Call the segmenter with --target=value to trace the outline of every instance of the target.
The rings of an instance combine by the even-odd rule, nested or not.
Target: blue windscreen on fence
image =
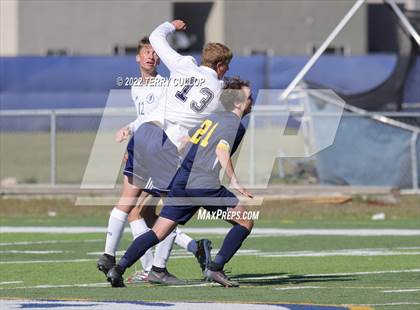
[[[388,55],[362,56],[356,56],[346,57],[330,55],[322,57],[318,61],[305,77],[306,80],[320,84],[345,94],[352,94],[372,89],[387,79],[392,72],[396,62],[396,57]],[[291,80],[307,62],[309,58],[296,56],[286,57],[277,56],[269,58],[269,89],[283,88],[287,87]]]
[[[116,79],[120,76],[124,78],[138,77],[138,66],[133,56],[97,57],[78,56],[74,57],[6,57],[0,58],[0,109],[40,109],[98,107],[104,106],[110,89],[121,88],[116,86]],[[370,89],[384,81],[391,73],[395,64],[395,56],[389,55],[373,55],[344,57],[329,55],[324,55],[308,74],[306,78],[313,82],[327,86],[347,94],[351,94]],[[255,95],[259,89],[284,89],[309,59],[305,56],[237,56],[233,58],[228,76],[240,76],[251,81]],[[420,102],[420,56],[410,73],[405,92],[405,102]],[[161,64],[159,71],[164,76],[168,76],[168,70]]]
[[[412,139],[415,132],[401,127],[398,123],[392,124],[372,119],[364,115],[348,114],[342,116],[335,134],[332,145],[315,154],[317,171],[320,182],[326,184],[374,186],[388,186],[400,188],[410,188],[420,185],[420,157],[417,156],[417,180],[413,182],[413,169],[416,169],[412,157],[413,152],[420,154],[420,139],[416,139],[415,144]],[[331,117],[328,113],[334,114],[338,111],[337,107],[331,104],[320,104],[316,101],[311,101],[311,109],[312,113],[326,113],[326,115],[311,118],[312,133],[311,138],[316,149],[320,149],[326,137],[330,136],[333,128],[335,130],[336,117]]]

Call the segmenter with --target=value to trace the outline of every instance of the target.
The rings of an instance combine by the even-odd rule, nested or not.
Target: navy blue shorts
[[[132,168],[132,175],[142,177],[146,177],[146,189],[161,191],[169,191],[169,186],[177,170],[179,163],[179,157],[177,148],[170,140],[162,128],[153,123],[143,123],[137,130],[133,136],[132,141],[132,149],[133,159],[131,164]]]
[[[123,174],[129,177],[133,177],[133,183],[142,182],[140,183],[145,184],[149,179],[149,177],[146,170],[141,166],[136,166],[136,169],[134,169],[134,134],[129,141],[127,147],[127,159],[124,170],[123,169]]]
[[[161,211],[159,216],[165,218],[169,219],[179,224],[183,225],[188,222],[201,206],[202,207],[211,212],[215,212],[218,210],[227,211],[228,208],[233,208],[238,205],[239,201],[235,194],[234,194],[223,186],[218,189],[195,189],[173,188],[170,192]]]

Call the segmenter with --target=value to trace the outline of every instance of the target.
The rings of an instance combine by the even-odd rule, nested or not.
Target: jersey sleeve
[[[242,141],[244,136],[246,132],[246,128],[241,122],[239,125],[235,139],[235,140],[231,149],[231,154],[234,154]]]
[[[131,133],[133,133],[139,128],[142,123],[139,119],[138,117],[137,119],[129,124],[128,123],[129,130],[130,128]]]
[[[230,153],[230,146],[229,142],[223,139],[219,140],[219,141],[216,147],[216,148],[221,149],[229,153]]]
[[[173,71],[184,56],[181,55],[174,50],[169,44],[167,40],[167,35],[171,33],[175,32],[175,28],[172,24],[168,22],[164,22],[155,29],[151,34],[149,38],[151,44],[153,48],[162,61],[168,68],[171,71]]]
[[[236,126],[223,126],[223,124],[220,125],[222,126],[217,132],[215,137],[216,148],[220,148],[229,152],[230,152],[234,143],[235,138],[237,130],[238,129],[234,127]]]
[[[130,92],[131,94],[131,98],[134,104],[135,104],[136,97],[135,90],[134,86],[131,86]]]

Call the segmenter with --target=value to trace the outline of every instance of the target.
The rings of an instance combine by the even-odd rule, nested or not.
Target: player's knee
[[[157,217],[156,214],[156,208],[153,206],[146,205],[142,207],[140,211],[140,217],[145,219],[146,220],[151,220],[155,221]]]
[[[139,217],[139,216],[137,212],[133,212],[134,210],[134,209],[128,214],[128,218],[127,218],[129,223],[130,223],[140,218]]]
[[[246,219],[246,221],[245,219],[241,225],[243,226],[251,232],[252,229],[254,225],[254,220],[250,219]]]
[[[176,223],[170,220],[163,218],[159,217],[154,225],[152,229],[155,233],[160,242],[161,241],[167,237],[175,228],[176,227]]]
[[[156,235],[156,236],[160,242],[161,241],[164,240],[166,237],[170,232],[166,227],[162,227],[161,225],[155,223],[155,224],[152,228],[152,229]]]
[[[158,230],[152,230],[155,232],[156,236],[160,242],[161,241],[164,240],[166,237],[166,233],[163,232]]]
[[[238,224],[242,226],[248,230],[251,231],[253,227],[254,223],[255,222],[251,219],[243,219],[236,221],[231,224]]]
[[[121,204],[119,204],[116,206],[116,210],[117,209],[125,213],[129,214],[133,208],[133,206]]]

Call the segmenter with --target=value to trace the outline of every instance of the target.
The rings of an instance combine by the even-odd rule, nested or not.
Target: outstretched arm
[[[180,20],[175,20],[172,22],[165,22],[158,26],[151,34],[149,38],[151,44],[153,48],[162,61],[168,68],[169,70],[173,70],[183,56],[176,52],[169,44],[167,40],[167,35],[176,31],[177,30],[183,30],[187,28],[184,22]]]
[[[225,171],[226,174],[230,180],[230,185],[235,189],[245,196],[252,198],[252,194],[247,191],[238,181],[235,173],[234,170],[230,155],[230,151],[229,144],[226,142],[222,140],[218,145],[216,149],[216,155],[222,167]]]

